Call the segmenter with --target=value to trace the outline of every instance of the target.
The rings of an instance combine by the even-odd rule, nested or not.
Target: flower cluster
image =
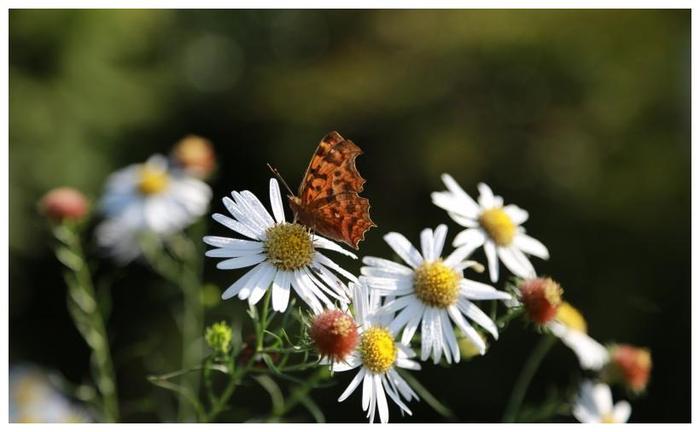
[[[204,242],[214,247],[206,255],[223,259],[216,267],[225,270],[253,267],[224,291],[223,298],[237,296],[254,305],[271,289],[273,310],[283,312],[287,308],[291,288],[315,313],[309,329],[310,339],[324,363],[330,363],[334,372],[360,369],[338,400],[343,402],[362,382],[362,406],[371,422],[378,415],[381,422],[389,420],[387,396],[405,413],[410,413],[407,403],[419,397],[397,371],[401,369],[420,370],[411,347],[414,343],[420,347],[420,361],[459,363],[463,353],[485,355],[487,346],[486,333],[497,341],[500,327],[478,304],[484,301],[502,301],[510,310],[522,310],[529,321],[545,332],[552,334],[573,350],[584,369],[599,371],[604,368],[608,382],[624,382],[637,391],[645,386],[650,364],[648,352],[632,352],[626,347],[613,347],[611,352],[588,335],[586,322],[580,312],[563,300],[564,289],[552,278],[538,276],[527,255],[548,259],[549,251],[541,242],[528,235],[522,225],[529,218],[526,211],[513,204],[508,205],[485,184],[478,184],[479,198],[475,201],[448,174],[441,177],[448,190],[432,193],[432,201],[465,229],[452,240],[453,250],[446,251],[448,228],[444,224],[420,232],[420,247],[416,247],[402,234],[393,231],[384,235],[385,242],[401,262],[370,256],[363,257],[360,277],[356,277],[339,266],[319,250],[326,249],[355,258],[353,254],[297,222],[286,222],[279,187],[275,179],[270,179],[270,201],[272,216],[251,192],[235,191],[222,202],[231,215],[214,214],[214,219],[244,238],[206,236]],[[602,383],[583,382],[573,413],[580,421],[626,421],[630,406],[625,403],[612,408],[609,389]],[[478,247],[483,247],[491,283],[499,281],[499,261],[517,278],[516,286],[504,291],[469,278],[465,271],[482,272],[485,267],[469,258]]]
[[[338,225],[322,231],[333,239],[320,235],[308,217],[288,221],[278,180],[269,179],[269,207],[249,190],[234,190],[221,200],[226,213],[214,213],[211,218],[233,234],[219,235],[188,234],[209,250],[190,253],[198,248],[184,232],[207,212],[212,191],[203,180],[210,177],[217,166],[210,141],[189,135],[177,143],[169,158],[157,155],[140,164],[131,165],[111,175],[98,207],[104,218],[96,228],[97,244],[123,265],[143,255],[156,272],[183,290],[183,370],[151,380],[166,389],[181,388],[181,406],[191,400],[183,395],[204,393],[188,372],[200,369],[210,408],[195,404],[197,419],[212,420],[226,407],[228,399],[248,373],[272,395],[279,392],[264,373],[288,379],[288,372],[316,368],[327,373],[356,372],[337,400],[342,403],[361,387],[361,405],[370,422],[389,422],[390,400],[402,414],[411,415],[410,402],[422,398],[432,404],[439,403],[412,375],[425,361],[448,366],[476,356],[484,356],[515,317],[523,316],[527,324],[543,334],[539,358],[557,340],[572,350],[587,378],[581,381],[570,412],[580,422],[626,422],[632,409],[626,400],[614,405],[610,385],[623,385],[633,397],[646,390],[653,361],[648,349],[622,344],[604,346],[591,337],[584,315],[565,300],[562,285],[551,277],[539,275],[530,258],[549,259],[549,250],[522,227],[529,217],[528,212],[496,195],[484,182],[477,185],[479,196],[475,201],[448,173],[441,176],[446,189],[431,193],[432,204],[446,211],[449,218],[465,229],[450,238],[446,223],[421,230],[414,243],[401,233],[389,231],[382,236],[391,257],[363,256],[356,272],[349,271],[334,258],[358,260],[357,256],[335,242],[351,240],[359,218],[343,218],[338,208],[330,213]],[[89,214],[88,200],[76,190],[61,187],[43,197],[39,209],[59,227],[54,234],[63,244],[56,255],[77,277],[67,279],[72,291],[96,300],[77,235],[68,228],[78,226]],[[204,257],[217,259],[216,268],[226,271],[227,284],[220,297],[246,300],[254,335],[238,334],[244,326],[220,321],[205,328],[201,313],[203,285],[197,272]],[[101,336],[99,358],[109,360],[106,332],[97,307],[84,312],[96,327],[84,331]],[[514,421],[531,374],[509,401],[505,420]],[[226,373],[229,381],[222,395],[215,395],[211,371]],[[116,418],[116,391],[101,391],[113,410],[104,418]],[[300,400],[323,374],[318,374],[293,392]],[[100,370],[107,382],[114,379],[111,362],[105,361]],[[485,266],[471,256],[482,247]],[[328,205],[334,197],[325,195],[318,206]],[[184,375],[177,386],[164,381]],[[279,326],[275,331],[270,327],[277,316]],[[202,336],[210,349],[205,356]],[[289,336],[298,327],[298,339]],[[310,311],[295,310],[297,303]],[[366,220],[369,206],[363,201]],[[348,202],[347,212],[357,210]],[[146,247],[155,238],[156,247]]]

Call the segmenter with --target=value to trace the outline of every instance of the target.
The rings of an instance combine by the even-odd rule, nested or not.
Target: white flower
[[[13,423],[65,423],[90,422],[91,420],[87,413],[83,408],[72,403],[52,385],[46,373],[36,367],[27,365],[11,366],[9,373],[9,420]]]
[[[477,204],[456,182],[449,174],[443,174],[441,178],[449,191],[435,192],[431,194],[433,203],[439,207],[445,209],[454,221],[467,228],[455,237],[453,246],[465,248],[470,253],[482,245],[487,259],[491,281],[497,282],[499,271],[498,258],[515,275],[525,278],[535,276],[534,268],[525,254],[533,255],[543,259],[548,259],[549,255],[547,248],[539,241],[525,234],[525,229],[519,226],[528,219],[528,212],[515,205],[503,205],[503,198],[495,195],[485,183],[479,183],[478,188],[480,193]]]
[[[317,249],[328,249],[356,258],[354,254],[342,248],[335,243],[312,233],[302,225],[286,222],[280,190],[276,179],[270,179],[270,200],[274,219],[251,191],[232,192],[233,199],[224,196],[223,203],[233,218],[217,213],[213,215],[213,219],[250,240],[215,236],[204,236],[204,242],[216,248],[206,252],[206,256],[226,259],[217,264],[217,269],[230,270],[255,266],[225,290],[221,298],[227,299],[237,295],[241,299],[247,299],[250,305],[256,304],[264,295],[271,284],[272,294],[272,306],[275,311],[283,311],[287,308],[291,286],[315,313],[320,313],[324,307],[334,308],[332,298],[343,304],[348,304],[349,289],[330,269],[351,280],[356,280],[355,276],[343,269],[323,254]]]
[[[397,373],[396,368],[419,370],[421,365],[410,359],[416,355],[407,345],[395,342],[395,335],[388,327],[392,316],[379,313],[380,297],[375,293],[369,293],[363,277],[359,283],[351,283],[356,320],[359,325],[360,340],[356,351],[349,355],[344,362],[333,363],[333,371],[340,372],[360,368],[357,374],[339,398],[339,402],[345,401],[362,382],[362,406],[370,422],[374,422],[375,413],[378,409],[380,421],[385,424],[390,419],[386,395],[399,407],[402,413],[413,414],[402,400],[408,401],[419,398],[404,379]]]
[[[508,300],[511,296],[492,287],[463,277],[463,270],[469,267],[483,268],[477,263],[463,260],[469,252],[464,249],[457,249],[443,260],[441,256],[447,232],[446,225],[439,225],[436,230],[426,229],[421,232],[422,254],[400,233],[389,233],[384,238],[389,245],[410,267],[380,258],[365,257],[362,262],[368,266],[362,268],[362,274],[366,276],[369,287],[381,295],[392,297],[382,308],[383,313],[398,313],[389,326],[390,331],[397,332],[403,328],[402,343],[409,344],[420,323],[421,343],[421,359],[425,360],[432,355],[433,361],[438,364],[443,352],[447,361],[460,361],[460,351],[452,323],[484,354],[486,347],[484,340],[464,317],[473,321],[497,338],[498,332],[495,323],[470,300]]]
[[[626,401],[620,401],[613,406],[613,401],[610,388],[606,384],[600,383],[594,383],[590,381],[584,381],[580,388],[579,393],[574,405],[572,412],[576,419],[582,423],[626,423],[631,413],[631,409],[630,404]]]
[[[148,159],[147,163],[131,165],[112,174],[107,181],[105,193],[99,205],[106,219],[97,227],[96,233],[98,245],[109,250],[116,260],[123,263],[133,260],[141,254],[138,238],[141,233],[148,232],[163,237],[186,228],[206,212],[211,198],[211,190],[207,184],[180,171],[171,169],[163,156],[155,155]]]
[[[587,325],[581,313],[568,303],[565,302],[558,306],[556,318],[550,322],[546,324],[553,334],[561,339],[561,341],[571,349],[577,357],[582,368],[592,370],[600,370],[609,360],[609,353],[607,349],[587,334]]]

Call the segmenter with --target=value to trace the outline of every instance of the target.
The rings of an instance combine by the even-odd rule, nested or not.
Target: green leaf
[[[81,270],[84,264],[83,259],[78,255],[66,247],[61,246],[56,249],[56,256],[59,261],[65,266],[75,272],[77,272]]]
[[[325,423],[325,416],[320,408],[310,396],[306,395],[300,395],[299,398],[300,403],[307,409],[317,423]]]
[[[281,390],[277,384],[267,375],[259,375],[253,377],[260,385],[264,389],[267,391],[270,397],[272,405],[272,416],[276,417],[284,411],[284,397]]]

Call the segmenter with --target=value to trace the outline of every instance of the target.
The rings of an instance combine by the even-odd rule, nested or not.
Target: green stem
[[[251,306],[252,316],[256,329],[256,344],[255,349],[246,365],[242,367],[235,367],[235,358],[231,357],[228,370],[232,371],[230,379],[221,395],[215,401],[211,409],[203,418],[206,422],[213,421],[225,408],[228,402],[234,393],[238,384],[250,370],[256,361],[259,354],[265,351],[264,343],[268,322],[269,307],[271,299],[271,286],[267,291],[264,298],[262,312],[258,316],[255,306]]]
[[[66,249],[60,247],[56,250],[60,260],[66,265],[65,278],[68,288],[68,306],[77,328],[92,351],[92,362],[96,378],[96,385],[102,400],[103,419],[107,422],[117,422],[119,418],[119,410],[115,375],[104,317],[98,303],[91,273],[86,261],[79,234],[76,227],[65,225],[56,228],[62,232],[56,237],[65,245]],[[67,251],[71,252],[74,260],[72,265],[65,260]]]
[[[521,371],[511,393],[503,418],[503,422],[515,422],[517,418],[519,410],[521,406],[528,388],[543,359],[555,343],[557,339],[552,334],[545,334],[533,350]]]
[[[180,286],[183,293],[182,347],[182,368],[187,368],[199,363],[203,355],[202,347],[199,339],[203,332],[203,316],[204,312],[200,297],[200,287],[199,278],[192,272],[185,270]],[[200,378],[200,374],[187,374],[182,377],[181,385],[189,389],[196,395],[199,393]],[[179,406],[178,413],[181,421],[185,421],[191,419],[192,413],[191,405],[185,398],[181,397],[179,401]]]

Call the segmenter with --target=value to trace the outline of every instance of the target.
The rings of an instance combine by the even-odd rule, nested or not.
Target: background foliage
[[[419,229],[449,221],[443,211],[430,204],[429,193],[442,188],[438,174],[448,171],[474,195],[477,181],[485,181],[507,200],[531,211],[527,230],[549,247],[553,259],[534,263],[540,272],[561,280],[567,298],[587,315],[591,335],[602,341],[628,342],[651,347],[654,364],[648,395],[633,404],[632,421],[690,421],[690,12],[684,11],[70,11],[13,10],[10,16],[10,361],[30,361],[60,370],[74,383],[87,378],[88,352],[65,310],[65,288],[48,244],[50,237],[34,206],[39,196],[55,185],[72,185],[98,198],[106,176],[114,169],[169,149],[178,138],[191,132],[210,138],[218,149],[220,171],[213,184],[217,198],[234,189],[249,189],[260,196],[266,196],[269,161],[295,186],[321,136],[335,128],[366,151],[359,161],[378,228],[370,232],[361,254],[389,255],[381,234],[396,229],[417,242]],[[137,264],[124,271],[99,260],[99,271],[113,280],[110,328],[125,421],[154,421],[172,416],[173,396],[149,384],[144,376],[178,368],[178,292]],[[429,365],[418,377],[464,421],[497,421],[522,362],[536,337],[514,324],[486,356],[446,369]],[[537,404],[573,384],[578,370],[572,352],[558,346],[537,375],[527,401]],[[358,394],[340,406],[334,401],[352,376],[337,376],[338,385],[315,393],[329,421],[363,421]],[[210,307],[206,322],[243,316],[240,302],[230,301]],[[268,411],[267,395],[251,388],[241,414],[256,416]],[[207,279],[223,289],[236,275],[218,271],[208,262]],[[407,421],[441,421],[440,417],[422,402]],[[311,420],[303,410],[296,410],[290,419]],[[211,224],[209,233],[222,234],[225,229]],[[450,222],[449,240],[459,230]],[[357,272],[358,263],[343,262]]]

